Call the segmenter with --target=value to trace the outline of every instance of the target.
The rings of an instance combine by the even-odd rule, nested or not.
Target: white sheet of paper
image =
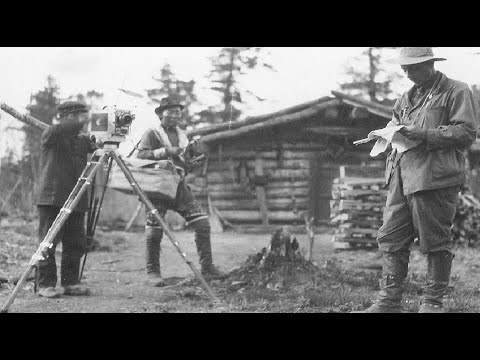
[[[420,144],[421,141],[413,141],[406,138],[398,132],[404,125],[395,126],[387,127],[381,129],[375,130],[369,133],[366,139],[359,140],[354,142],[355,145],[362,144],[376,139],[376,142],[370,153],[370,157],[374,157],[387,150],[388,144],[392,144],[392,148],[397,149],[397,153],[402,153]]]

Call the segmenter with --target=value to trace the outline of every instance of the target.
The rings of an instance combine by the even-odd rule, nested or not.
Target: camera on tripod
[[[127,136],[130,134],[130,128],[135,117],[134,113],[129,110],[118,109],[109,107],[105,107],[103,110],[97,111],[92,111],[90,121],[88,125],[88,129],[90,136],[95,138],[96,141],[100,141],[103,143],[119,143],[125,141]]]

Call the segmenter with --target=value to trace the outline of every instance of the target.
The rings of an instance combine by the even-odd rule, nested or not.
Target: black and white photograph
[[[99,47],[37,47],[0,47],[0,313],[158,313],[281,313],[285,314],[430,313],[480,313],[480,47],[204,47]]]

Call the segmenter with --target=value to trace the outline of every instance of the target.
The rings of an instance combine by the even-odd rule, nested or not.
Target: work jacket
[[[179,172],[182,172],[182,175],[186,175],[190,170],[189,163],[191,159],[203,153],[198,145],[189,146],[189,140],[185,131],[178,127],[175,128],[175,133],[173,134],[162,127],[148,129],[144,134],[138,146],[138,150],[136,157],[140,159],[157,160],[171,160]],[[166,153],[165,148],[168,146],[179,147],[186,150],[181,155],[177,156],[171,156]],[[164,149],[157,158],[153,152],[158,149]]]
[[[87,155],[95,150],[95,146],[90,140],[88,136],[78,134],[83,125],[75,121],[68,121],[63,119],[61,123],[57,125],[52,125],[43,132],[41,138],[41,148],[42,152],[41,163],[41,172],[38,189],[34,203],[37,205],[50,205],[62,207],[73,189],[87,164]],[[76,206],[74,211],[88,211],[87,192],[85,192]]]
[[[465,83],[447,78],[443,73],[437,72],[437,79],[429,92],[415,105],[411,103],[409,97],[416,90],[414,86],[397,100],[393,110],[393,120],[399,125],[410,125],[414,124],[426,130],[426,140],[416,147],[409,150],[395,158],[395,151],[391,152],[387,159],[387,183],[395,165],[399,164],[402,177],[404,195],[424,190],[430,190],[465,184],[465,164],[464,151],[475,141],[478,117],[478,106],[472,92]]]

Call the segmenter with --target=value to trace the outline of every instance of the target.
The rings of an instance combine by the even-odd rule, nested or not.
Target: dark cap
[[[63,117],[69,114],[80,112],[88,112],[86,105],[84,103],[76,101],[66,101],[58,106],[57,108],[57,112],[59,117]]]
[[[160,100],[160,106],[155,109],[155,113],[158,115],[161,114],[162,111],[169,108],[175,107],[179,107],[182,109],[185,107],[177,101],[173,99],[170,97],[165,97]]]

